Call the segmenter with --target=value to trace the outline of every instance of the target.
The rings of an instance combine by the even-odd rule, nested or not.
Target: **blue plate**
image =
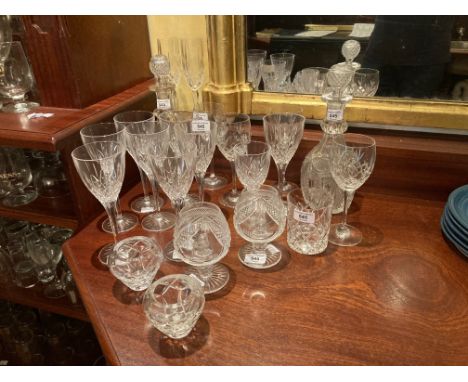
[[[447,229],[445,225],[444,217],[442,217],[441,222],[441,227],[442,231],[447,238],[463,255],[468,257],[468,248],[466,248],[455,238],[453,236]]]
[[[448,206],[450,211],[452,215],[458,223],[468,230],[468,185],[465,185],[454,190],[450,195],[448,199]]]
[[[450,211],[446,209],[444,213],[444,217],[446,228],[452,233],[459,238],[461,242],[465,244],[466,247],[468,247],[468,231],[467,231],[454,219],[450,213]]]

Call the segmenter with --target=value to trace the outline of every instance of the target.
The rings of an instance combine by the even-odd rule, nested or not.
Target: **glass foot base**
[[[19,103],[14,103],[6,105],[2,109],[3,112],[12,113],[24,113],[29,111],[32,109],[40,106],[39,103],[33,102],[17,102]]]
[[[229,269],[223,264],[216,264],[211,267],[211,274],[207,278],[203,278],[202,273],[199,267],[188,267],[186,272],[188,275],[193,274],[198,278],[206,284],[203,287],[203,291],[207,294],[214,293],[219,291],[224,288],[229,281]]]
[[[176,216],[174,213],[168,212],[158,212],[153,214],[148,215],[142,220],[141,225],[145,230],[158,232],[167,230],[175,226]]]
[[[136,198],[138,199],[133,200],[130,206],[131,210],[134,212],[142,214],[150,213],[156,211],[156,207],[153,202],[154,201],[150,198],[146,198],[144,196],[140,197]],[[158,202],[160,206],[163,206],[165,201],[162,197],[158,196]]]
[[[218,175],[213,176],[210,175],[204,178],[204,188],[208,190],[215,190],[219,189],[223,187],[227,184],[227,179],[223,177]]]
[[[109,256],[113,253],[114,245],[113,243],[109,243],[102,247],[98,255],[98,259],[101,264],[105,266],[108,266],[108,262]]]
[[[124,212],[117,217],[118,231],[121,232],[125,232],[129,231],[134,228],[138,225],[138,216],[133,213],[128,212]],[[109,217],[102,223],[102,228],[105,232],[113,234],[111,227]]]
[[[44,289],[44,293],[45,297],[52,299],[58,299],[63,297],[66,295],[62,285],[60,282],[53,282],[53,283],[49,285]]]
[[[300,187],[296,184],[291,182],[286,182],[282,185],[281,185],[278,183],[277,182],[274,186],[280,193],[283,197],[287,195],[287,193],[288,193],[293,190],[298,188]]]
[[[178,255],[178,254],[175,250],[173,241],[170,241],[165,247],[163,251],[164,258],[170,261],[177,262],[182,262],[182,260]]]
[[[5,197],[2,201],[3,205],[9,207],[15,207],[29,204],[30,203],[36,199],[38,195],[36,191],[34,190],[23,190],[25,191],[21,194],[11,194]]]
[[[242,246],[239,250],[238,257],[242,264],[250,268],[257,269],[267,269],[273,267],[279,263],[283,255],[283,250],[271,242],[262,248],[255,247],[250,243],[249,243]]]
[[[354,246],[360,243],[362,239],[362,234],[359,229],[347,224],[335,224],[330,227],[329,239],[328,240],[329,242],[339,246]]]
[[[230,208],[235,208],[235,207],[240,196],[240,192],[233,193],[231,190],[230,192],[223,194],[221,198],[219,199],[219,203],[223,206]]]

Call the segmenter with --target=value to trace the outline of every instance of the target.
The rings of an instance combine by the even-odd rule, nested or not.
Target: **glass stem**
[[[148,176],[148,179],[150,183],[152,191],[152,196],[151,198],[154,204],[156,211],[156,212],[160,212],[160,209],[161,207],[159,203],[159,197],[158,184],[156,178],[153,176]]]
[[[144,198],[147,199],[149,195],[148,196],[148,191],[147,182],[148,180],[146,175],[144,171],[138,166],[138,172],[139,170],[142,186],[143,191],[144,195]]]
[[[232,173],[232,187],[233,187],[231,192],[233,195],[237,195],[238,194],[237,183],[237,179],[235,166],[235,162],[233,161],[231,162],[230,162]]]
[[[286,181],[285,180],[285,176],[286,172],[287,164],[277,164],[278,177],[278,181],[279,189],[282,191],[284,189]]]
[[[110,223],[115,243],[117,242],[118,227],[117,220],[117,214],[118,216],[117,209],[117,200],[115,201],[109,202],[103,205],[109,218]]]
[[[204,202],[204,182],[205,172],[200,172],[195,174],[195,177],[199,187],[199,198],[201,202]]]
[[[198,267],[197,272],[203,282],[205,282],[211,277],[213,265],[207,265],[209,266],[204,266]]]
[[[215,161],[214,156],[213,158],[210,165],[210,178],[215,178],[215,170],[214,163]]]
[[[192,90],[193,106],[193,110],[198,111],[202,110],[201,109],[202,101],[201,95],[200,88],[199,88],[195,90]]]
[[[178,216],[181,209],[183,208],[184,204],[184,198],[179,198],[172,201],[172,203],[174,208],[177,216]]]
[[[348,202],[347,203],[348,199],[349,195],[348,196],[348,191],[344,191],[344,197],[343,214],[342,222],[341,224],[343,227],[346,226],[347,222],[347,218],[348,210],[347,206]]]

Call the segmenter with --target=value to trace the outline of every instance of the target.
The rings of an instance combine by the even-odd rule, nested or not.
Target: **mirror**
[[[468,38],[465,33],[468,22],[468,16],[247,16],[248,51],[247,56],[248,76],[255,89],[260,91],[311,94],[320,94],[323,87],[323,72],[334,65],[345,61],[342,52],[343,42],[354,39],[360,43],[360,49],[353,61],[356,68],[355,87],[359,88],[359,81],[364,83],[360,88],[373,86],[376,90],[362,91],[358,97],[382,97],[442,100],[468,102]],[[375,88],[376,69],[378,88]]]

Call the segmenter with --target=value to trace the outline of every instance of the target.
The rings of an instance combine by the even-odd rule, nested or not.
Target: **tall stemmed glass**
[[[144,195],[133,200],[130,206],[133,211],[144,214],[145,213],[154,212],[155,210],[159,210],[160,206],[164,204],[164,199],[159,196],[157,184],[154,179],[147,178],[147,174],[141,167],[132,155],[137,165],[140,175]],[[143,111],[137,110],[135,111],[126,111],[116,114],[113,118],[115,125],[124,129],[129,126],[145,122],[155,122],[155,117],[153,113],[149,111]],[[148,186],[148,181],[156,187],[155,189],[156,193],[153,198],[151,197]]]
[[[265,59],[267,55],[267,51],[259,49],[249,49],[247,52],[247,69],[248,81],[252,83],[254,90],[258,90],[261,79],[261,68]]]
[[[204,108],[208,113],[208,119],[216,122],[217,126],[226,123],[226,116],[224,110],[224,105],[220,103],[212,102],[208,102],[204,104]],[[206,189],[211,190],[215,190],[224,187],[227,183],[227,179],[220,175],[216,175],[214,167],[215,164],[214,157],[210,165],[210,174],[204,178],[204,185]],[[216,138],[216,144],[217,142],[217,136]]]
[[[84,127],[80,131],[81,140],[85,144],[101,141],[112,141],[120,143],[124,147],[126,147],[124,128],[123,126],[117,126],[113,123],[99,123]],[[136,227],[138,223],[138,217],[134,214],[130,212],[122,212],[118,200],[117,203],[117,226],[119,232],[126,232]],[[112,231],[110,219],[105,219],[101,226],[103,230],[108,233],[112,233]],[[99,157],[100,153],[95,153]]]
[[[147,122],[132,123],[127,125],[125,131],[127,139],[127,149],[137,164],[145,173],[150,181],[153,193],[153,198],[158,195],[156,177],[151,168],[151,159],[153,155],[157,155],[167,149],[170,139],[168,126],[161,126],[160,122],[149,121]],[[175,224],[175,215],[170,212],[164,212],[160,211],[160,205],[158,201],[154,200],[153,204],[156,205],[156,212],[148,215],[142,220],[141,224],[144,229],[151,231],[163,231],[172,228]]]
[[[264,132],[266,141],[271,147],[271,154],[276,164],[278,172],[278,182],[276,186],[281,194],[284,195],[293,189],[298,187],[296,184],[285,181],[285,175],[287,166],[295,153],[303,136],[305,120],[305,116],[291,113],[280,113],[278,114],[271,114],[264,116],[263,121]]]
[[[193,141],[189,139],[183,140],[180,139],[171,141],[167,147],[161,147],[161,153],[150,152],[151,160],[151,167],[157,178],[161,187],[171,201],[177,216],[184,205],[185,199],[192,183],[195,172],[195,159],[196,147]],[[164,255],[167,259],[175,261],[180,261],[180,257],[174,250],[174,245],[172,240],[164,249]]]
[[[230,208],[234,208],[236,204],[240,194],[237,188],[235,161],[235,153],[234,149],[237,144],[241,143],[246,144],[250,142],[251,132],[251,124],[249,116],[245,114],[226,114],[226,123],[218,126],[218,146],[221,152],[230,163],[232,172],[232,190],[226,193],[221,197],[220,202],[222,205]]]
[[[182,66],[186,81],[192,91],[194,111],[198,111],[202,109],[202,99],[200,90],[204,81],[204,48],[202,38],[194,38],[192,39],[187,39],[181,40],[180,48],[182,60]]]
[[[107,259],[113,248],[117,240],[117,201],[122,185],[125,173],[125,146],[118,142],[112,141],[96,141],[98,142],[88,143],[73,150],[71,155],[75,166],[80,177],[87,188],[98,200],[104,207],[108,215],[114,238],[114,243],[107,245],[101,249],[98,257],[102,264],[107,265]]]
[[[204,178],[208,167],[213,158],[214,151],[216,147],[217,129],[217,123],[209,120],[199,120],[193,119],[190,126],[179,126],[181,127],[179,139],[185,139],[190,140],[194,143],[196,148],[195,155],[195,177],[199,187],[199,198],[202,203],[204,200]]]
[[[253,141],[253,140],[248,143],[241,143],[236,145],[234,149],[235,155],[235,163],[236,171],[240,181],[248,191],[258,190],[267,178],[270,163],[271,151],[269,144],[259,141]]]
[[[374,139],[366,135],[348,133],[343,135],[344,140],[341,141],[335,140],[332,145],[332,154],[330,168],[333,178],[340,189],[344,191],[344,204],[343,219],[342,223],[332,225],[330,231],[329,242],[341,246],[353,246],[358,244],[362,239],[362,234],[359,229],[347,223],[347,200],[350,195],[365,183],[371,174],[373,170],[376,158],[376,147]]]
[[[3,72],[0,76],[0,94],[8,98],[13,100],[13,104],[10,104],[3,107],[3,111],[7,112],[18,113],[26,112],[39,105],[38,103],[25,101],[26,94],[32,89],[34,81],[32,72],[22,46],[18,41],[0,43],[0,52],[4,52],[8,51],[8,55],[3,63]]]
[[[275,54],[270,54],[270,58],[272,63],[274,64],[284,61],[282,60],[286,61],[284,76],[280,84],[281,87],[287,87],[287,85],[291,83],[291,76],[294,65],[295,57],[295,55],[291,53],[273,53]],[[287,88],[284,90],[288,90]]]

